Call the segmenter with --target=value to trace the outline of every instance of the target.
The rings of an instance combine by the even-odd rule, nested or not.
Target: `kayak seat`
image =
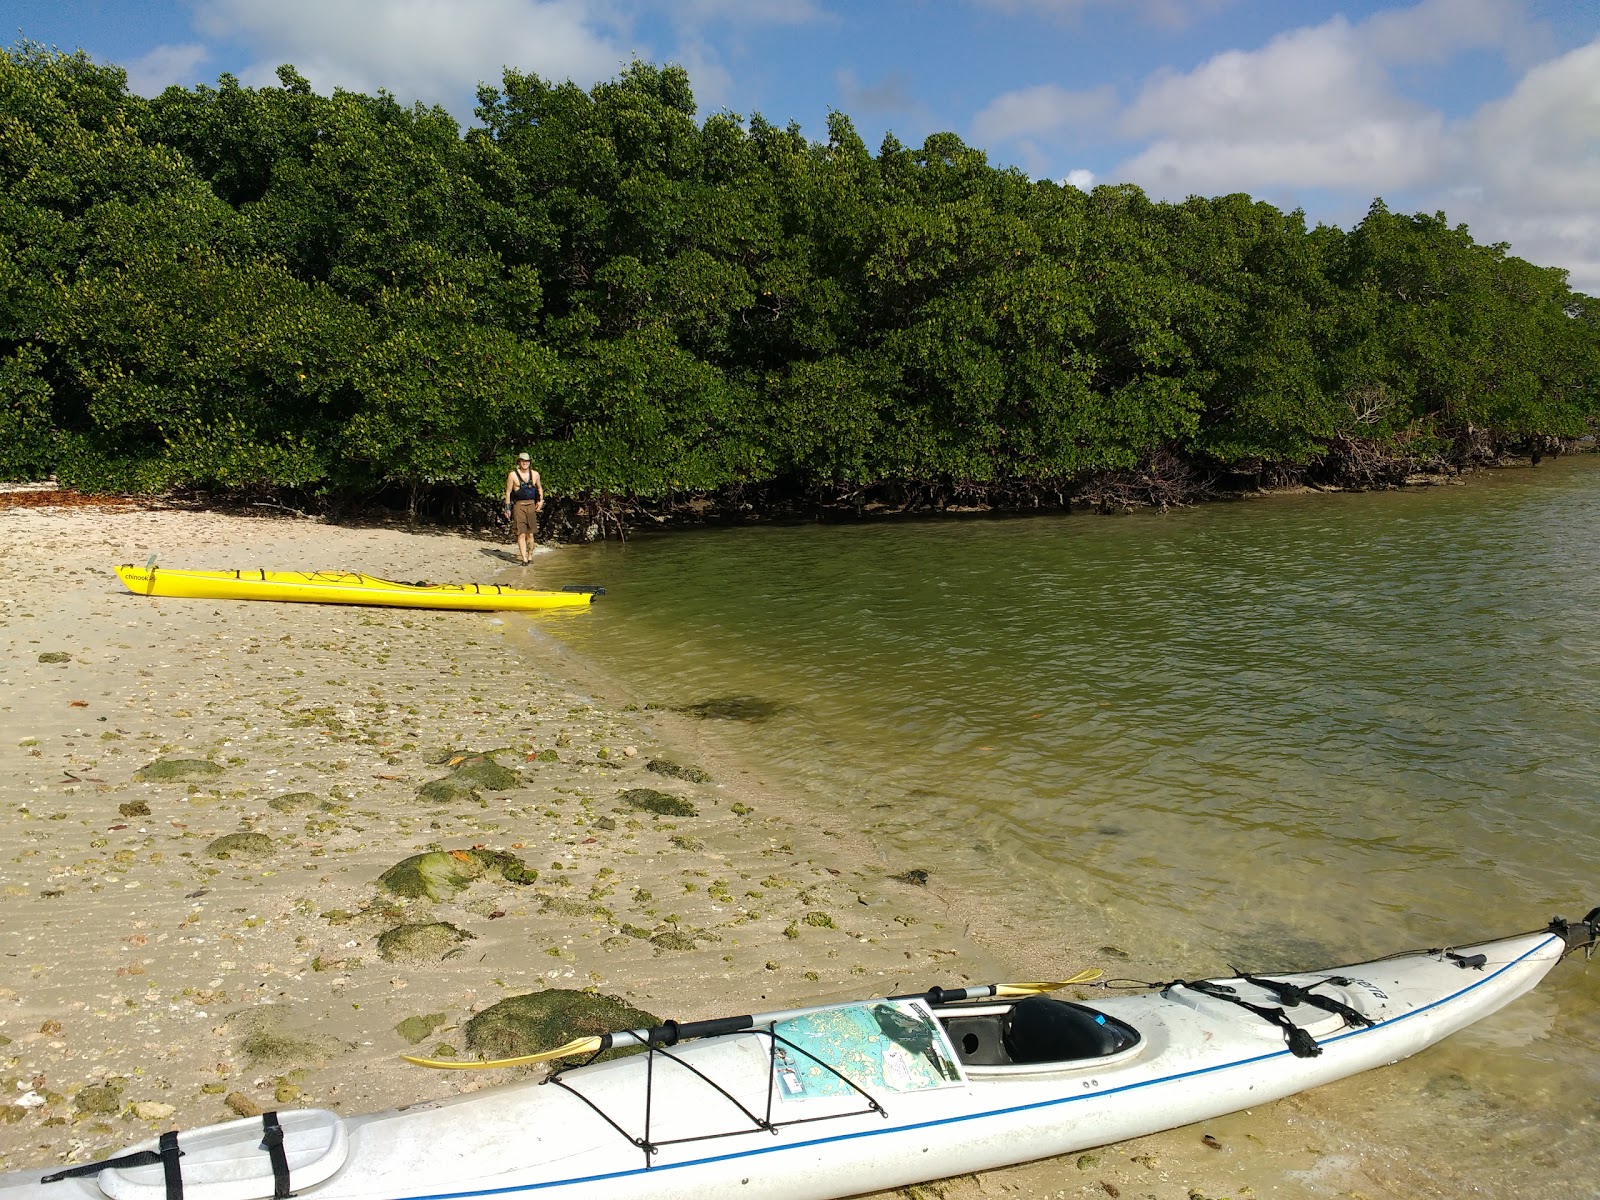
[[[1028,997],[1018,1002],[1003,1019],[1001,1040],[1011,1063],[1027,1064],[1099,1058],[1119,1053],[1137,1043],[1141,1036],[1130,1026],[1088,1007],[1040,995]]]

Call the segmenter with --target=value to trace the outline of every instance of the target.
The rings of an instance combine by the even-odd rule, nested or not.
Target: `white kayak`
[[[849,1196],[1086,1149],[1237,1111],[1407,1057],[1514,1001],[1532,988],[1571,950],[1592,948],[1600,931],[1599,907],[1583,920],[1475,945],[1418,951],[1326,970],[1175,982],[1143,994],[1110,996],[1089,1007],[1036,994],[1020,1000],[970,999],[995,987],[927,993],[606,1035],[606,1046],[649,1042],[645,1052],[402,1109],[346,1119],[322,1110],[295,1110],[172,1135],[93,1165],[0,1175],[0,1200],[282,1200],[474,1200],[481,1197],[685,1200],[742,1195],[770,1200],[813,1200]]]

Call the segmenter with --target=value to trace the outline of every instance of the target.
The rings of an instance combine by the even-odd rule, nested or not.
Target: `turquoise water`
[[[603,581],[609,592],[585,620],[554,623],[549,631],[646,700],[678,706],[733,694],[779,705],[766,721],[716,723],[776,781],[847,813],[899,862],[1005,901],[1040,938],[1119,947],[1139,962],[1170,964],[1170,975],[1334,961],[1538,926],[1555,913],[1581,917],[1600,894],[1600,455],[1481,475],[1465,486],[1382,494],[1289,496],[1114,518],[1081,515],[715,529],[565,551],[541,558],[542,582]],[[1578,1179],[1599,1185],[1600,972],[1567,964],[1548,986],[1557,1008],[1541,1041],[1500,1054],[1483,1033],[1468,1082],[1514,1106],[1536,1090],[1551,1127],[1588,1120]]]

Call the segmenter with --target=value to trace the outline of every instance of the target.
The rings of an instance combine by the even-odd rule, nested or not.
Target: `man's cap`
[[[518,454],[518,461],[531,461],[529,454],[525,452]]]

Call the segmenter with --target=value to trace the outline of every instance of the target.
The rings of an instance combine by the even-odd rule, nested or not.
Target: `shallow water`
[[[1335,962],[1534,927],[1556,913],[1578,917],[1600,900],[1600,455],[1480,475],[1464,486],[1398,493],[1289,496],[1109,519],[1085,515],[722,529],[566,551],[541,559],[541,582],[603,581],[609,592],[585,620],[554,623],[549,632],[647,701],[679,706],[722,696],[756,696],[780,706],[766,721],[722,724],[778,780],[845,809],[902,863],[1004,899],[1041,940],[1112,946],[1173,976]],[[1560,1195],[1600,1195],[1600,968],[1565,963],[1535,997],[1409,1065],[1378,1086],[1397,1106],[1375,1110],[1371,1083],[1338,1086],[1422,1161],[1449,1155],[1466,1177]],[[1279,1195],[1324,1194],[1315,1180],[1284,1175]],[[1542,1151],[1506,1162],[1510,1143]],[[1559,1168],[1534,1161],[1559,1146]]]

